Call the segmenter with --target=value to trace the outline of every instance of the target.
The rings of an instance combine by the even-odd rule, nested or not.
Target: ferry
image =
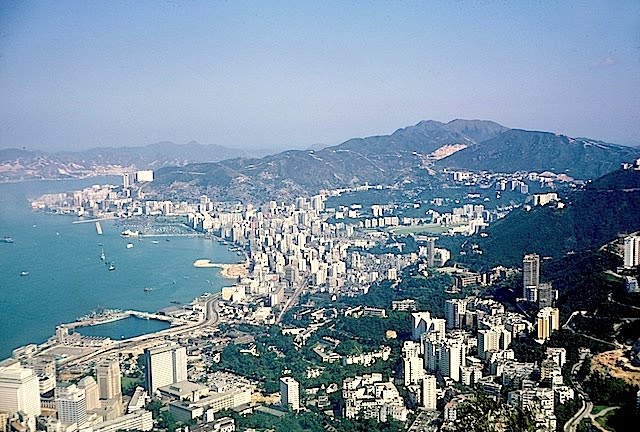
[[[129,249],[133,248],[134,246],[134,244],[132,243],[127,243],[126,248]]]
[[[20,274],[20,276],[28,276],[29,274],[29,272],[27,271],[22,271]]]

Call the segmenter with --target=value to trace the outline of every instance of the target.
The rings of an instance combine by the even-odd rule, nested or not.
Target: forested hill
[[[589,183],[584,189],[575,191],[563,198],[565,208],[559,208],[553,204],[542,207],[536,207],[530,210],[518,209],[491,225],[487,231],[488,236],[477,239],[486,260],[492,263],[498,263],[520,267],[524,253],[537,253],[542,256],[559,257],[571,251],[578,251],[597,248],[619,235],[640,230],[640,171],[632,170],[618,170]]]

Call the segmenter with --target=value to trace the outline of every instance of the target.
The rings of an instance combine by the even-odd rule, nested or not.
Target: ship
[[[134,246],[134,244],[132,243],[127,243],[126,248],[129,249],[133,248]]]
[[[101,251],[100,260],[104,261],[106,257],[104,253],[104,250]]]
[[[14,243],[14,241],[11,237],[7,236],[1,239],[0,238],[0,242],[5,243]]]
[[[29,274],[29,272],[27,271],[22,271],[20,274],[20,276],[28,276]]]
[[[95,223],[96,231],[98,235],[102,235],[103,233],[102,228],[99,221],[96,221]]]

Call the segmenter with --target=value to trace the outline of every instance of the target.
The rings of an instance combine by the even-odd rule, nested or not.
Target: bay
[[[71,223],[78,218],[32,211],[27,200],[45,194],[76,190],[95,184],[119,184],[120,178],[112,177],[65,181],[34,181],[0,185],[0,237],[11,236],[15,243],[0,243],[0,359],[11,355],[12,349],[31,343],[42,343],[52,336],[57,325],[64,322],[71,322],[97,308],[126,309],[154,312],[175,302],[189,302],[205,292],[219,292],[223,286],[231,285],[231,281],[220,277],[218,268],[196,268],[192,265],[195,260],[203,258],[222,263],[238,262],[238,256],[216,242],[200,237],[165,237],[123,238],[117,220],[101,222],[103,235],[98,235],[94,223]],[[114,262],[117,270],[109,271],[105,262]],[[104,262],[99,258],[103,249],[106,257]],[[133,243],[133,248],[126,248],[127,243]],[[28,272],[28,276],[20,276],[21,272]]]

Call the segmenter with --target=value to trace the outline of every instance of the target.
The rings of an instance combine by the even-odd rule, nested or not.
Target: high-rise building
[[[124,173],[123,176],[123,187],[125,188],[129,188],[134,184],[135,180],[135,174],[133,173]]]
[[[412,313],[412,318],[413,328],[412,335],[414,340],[420,340],[422,333],[435,332],[441,340],[445,335],[446,322],[445,319],[432,318],[430,312],[425,311],[423,312],[416,312]]]
[[[59,420],[66,424],[75,424],[79,426],[83,425],[86,421],[87,411],[85,391],[73,384],[67,387],[57,387],[55,393],[55,404]]]
[[[435,263],[435,238],[429,238],[427,239],[426,248],[426,253],[427,263],[428,267],[434,267]]]
[[[455,381],[460,382],[460,367],[466,364],[466,344],[462,338],[456,338],[454,339],[447,339],[440,348],[438,363],[438,369],[443,376],[452,378]]]
[[[422,395],[421,402],[423,407],[428,410],[436,410],[437,406],[436,385],[436,377],[432,375],[426,375],[422,381]]]
[[[559,310],[556,308],[547,307],[540,310],[537,315],[537,333],[538,339],[543,341],[549,338],[554,331],[560,328]]]
[[[93,410],[99,408],[100,408],[100,394],[99,387],[97,383],[93,377],[88,376],[83,378],[78,382],[77,386],[85,392],[86,407],[87,411]]]
[[[537,301],[537,292],[539,284],[540,274],[540,257],[536,254],[529,254],[524,256],[523,263],[523,297],[529,301]]]
[[[540,283],[538,287],[537,297],[538,305],[540,309],[547,307],[552,307],[555,300],[555,296],[556,290],[555,291],[550,283]]]
[[[629,236],[624,238],[624,268],[631,268],[636,267],[640,265],[640,236]]]
[[[108,359],[99,363],[96,367],[97,381],[99,388],[99,397],[104,400],[121,398],[121,375],[119,363],[117,359]]]
[[[145,368],[145,376],[146,388],[152,396],[158,388],[178,382],[187,380],[187,368],[186,349],[176,344],[171,343],[161,346],[144,350]]]
[[[464,320],[466,313],[467,299],[449,299],[445,301],[445,311],[446,327],[449,329],[462,328],[464,324]]]
[[[31,369],[22,368],[18,362],[12,365],[5,367],[0,367],[0,411],[7,412],[10,416],[20,412],[24,413],[27,417],[27,423],[30,429],[34,432],[36,424],[35,419],[41,413],[40,408],[40,398],[38,378]]]
[[[300,407],[300,391],[299,384],[294,378],[290,377],[282,377],[280,381],[281,407],[289,409],[292,411],[299,411]]]

